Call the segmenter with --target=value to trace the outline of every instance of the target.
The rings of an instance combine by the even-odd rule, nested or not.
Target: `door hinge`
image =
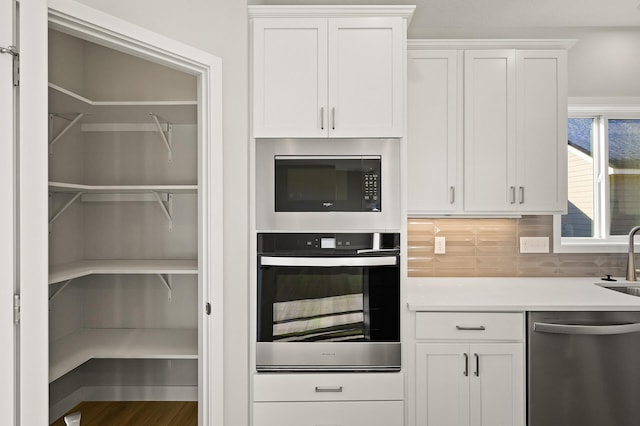
[[[13,308],[14,312],[14,324],[17,325],[20,323],[20,295],[15,293],[14,298]]]
[[[10,46],[6,47],[0,47],[0,53],[13,55],[13,85],[17,87],[19,84],[19,54],[18,50],[16,46]]]
[[[207,315],[211,315],[211,304],[207,302],[205,306],[205,312]]]

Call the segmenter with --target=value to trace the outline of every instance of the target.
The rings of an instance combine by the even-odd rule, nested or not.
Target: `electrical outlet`
[[[446,252],[446,240],[444,236],[439,236],[441,237],[435,237],[434,255],[435,254],[445,254]]]
[[[520,253],[549,253],[549,237],[520,237]]]

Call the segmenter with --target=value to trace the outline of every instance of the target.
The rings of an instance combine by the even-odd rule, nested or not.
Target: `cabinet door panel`
[[[254,85],[253,90],[253,137],[321,137],[327,135],[327,23],[326,19],[274,19],[255,19],[253,30],[254,61],[253,66]]]
[[[515,178],[516,162],[515,139],[516,122],[515,113],[515,50],[499,50],[481,51],[465,51],[465,127],[464,158],[465,210],[478,212],[509,211],[515,208],[516,189]]]
[[[254,403],[254,426],[394,426],[403,424],[403,401],[368,401],[366,402],[278,402]]]
[[[451,212],[456,210],[456,193],[462,194],[456,180],[458,105],[458,52],[450,50],[436,50],[432,51],[408,51],[408,111],[408,213],[433,212]]]
[[[439,344],[421,343],[416,345],[416,395],[415,399],[416,415],[416,426],[463,426],[469,424],[469,378],[470,370],[465,360],[469,346],[465,344]]]
[[[402,36],[405,27],[401,18],[337,18],[329,20],[329,107],[330,137],[403,137],[403,84],[404,56]]]
[[[470,346],[471,371],[470,378],[470,396],[471,426],[524,426],[524,374],[523,345],[518,343],[510,344],[493,344],[475,344]]]
[[[566,51],[553,51],[523,50],[516,53],[518,83],[517,94],[518,146],[518,201],[520,211],[563,211],[566,207],[567,160],[566,135],[567,111],[566,65]]]

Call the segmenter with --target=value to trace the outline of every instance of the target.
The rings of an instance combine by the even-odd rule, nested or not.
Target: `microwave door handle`
[[[279,266],[302,267],[337,267],[346,266],[344,267],[361,266],[365,267],[374,266],[397,266],[397,256],[357,257],[287,257],[261,256],[260,260],[261,266]]]

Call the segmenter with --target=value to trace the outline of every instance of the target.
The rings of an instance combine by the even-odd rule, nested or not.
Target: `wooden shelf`
[[[82,123],[154,123],[153,119],[149,114],[154,114],[173,124],[197,124],[197,101],[96,101],[88,99],[54,84],[49,83],[49,110],[51,114],[68,115],[81,113],[86,114],[82,119]]]
[[[59,182],[49,182],[49,191],[61,193],[76,193],[80,192],[85,193],[121,194],[138,193],[166,192],[171,193],[197,193],[197,185],[89,185],[69,183]]]
[[[196,329],[81,329],[77,331],[50,343],[49,358],[49,379],[50,383],[93,358],[130,359],[198,359],[198,341]]]
[[[49,284],[60,282],[93,274],[198,274],[198,266],[196,260],[82,260],[79,261],[57,265],[50,267],[49,276]]]

